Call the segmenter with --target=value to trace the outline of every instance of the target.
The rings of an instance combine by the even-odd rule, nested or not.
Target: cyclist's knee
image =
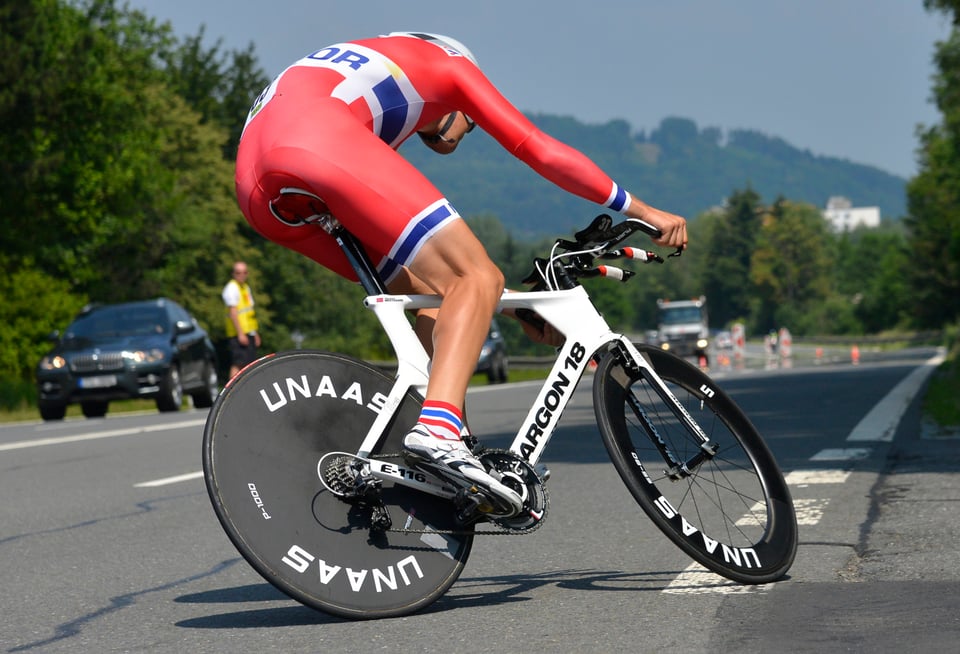
[[[459,279],[456,285],[469,287],[470,294],[479,300],[489,304],[497,302],[502,294],[505,286],[505,279],[501,270],[488,259],[484,264],[480,265]]]
[[[489,265],[484,270],[484,278],[483,282],[491,291],[496,298],[500,297],[505,287],[505,278],[503,272],[493,262],[488,260]]]

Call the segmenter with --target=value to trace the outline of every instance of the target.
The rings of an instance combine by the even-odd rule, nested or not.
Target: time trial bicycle
[[[401,454],[403,437],[418,418],[429,374],[429,359],[405,314],[418,308],[440,306],[438,296],[389,295],[374,266],[356,240],[329,215],[319,221],[343,248],[367,294],[363,304],[374,312],[394,348],[398,366],[393,376],[368,363],[337,353],[300,350],[262,357],[227,383],[211,410],[204,430],[203,463],[206,484],[216,515],[233,544],[256,571],[291,598],[326,613],[352,618],[378,618],[412,613],[441,597],[461,575],[476,535],[528,535],[544,523],[550,502],[540,461],[578,381],[593,367],[593,400],[599,434],[620,477],[645,513],[669,539],[704,567],[739,583],[758,584],[776,581],[790,569],[798,546],[798,527],[790,493],[773,454],[747,416],[705,371],[659,348],[635,343],[610,328],[578,280],[598,276],[626,281],[635,273],[602,262],[617,259],[664,263],[657,253],[619,245],[634,232],[659,235],[655,227],[634,218],[616,224],[603,214],[569,240],[557,240],[548,258],[535,260],[531,292],[505,292],[499,305],[530,321],[547,320],[566,338],[548,375],[508,450],[486,449],[474,443],[475,452],[490,472],[522,496],[523,510],[514,514],[478,489],[462,489],[428,470],[407,463]]]

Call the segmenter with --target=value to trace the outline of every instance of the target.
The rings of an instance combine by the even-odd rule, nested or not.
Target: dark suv
[[[177,303],[164,297],[152,300],[109,305],[91,305],[85,308],[67,328],[62,337],[56,332],[50,336],[57,344],[40,362],[37,368],[38,406],[43,420],[63,420],[68,404],[80,402],[83,414],[88,418],[105,416],[110,400],[137,398],[154,398],[159,411],[179,411],[185,392],[191,396],[195,407],[206,408],[211,407],[219,391],[215,349],[207,333],[191,315]]]

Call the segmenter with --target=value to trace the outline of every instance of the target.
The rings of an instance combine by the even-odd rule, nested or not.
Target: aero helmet
[[[392,32],[387,36],[406,36],[415,37],[427,41],[432,42],[442,47],[456,51],[467,58],[476,65],[479,65],[472,52],[463,44],[459,41],[451,37],[437,34],[420,32]]]

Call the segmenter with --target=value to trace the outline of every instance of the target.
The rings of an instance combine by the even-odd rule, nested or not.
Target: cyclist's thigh
[[[338,261],[345,262],[334,243],[315,234],[316,228],[305,229],[280,221],[270,209],[269,202],[280,196],[281,189],[298,188],[319,196],[334,216],[362,241],[385,276],[414,257],[422,243],[443,226],[459,216],[433,185],[405,159],[378,138],[341,104],[323,102],[307,107],[274,100],[243,137],[253,144],[242,143],[237,175],[238,197],[245,214],[256,229],[272,240],[293,248],[336,270]],[[386,254],[391,262],[381,261]]]

